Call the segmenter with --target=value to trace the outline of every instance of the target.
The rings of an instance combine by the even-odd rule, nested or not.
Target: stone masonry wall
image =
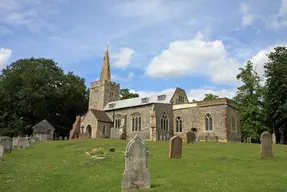
[[[95,117],[94,116],[91,111],[88,111],[88,112],[84,118],[81,123],[81,126],[84,126],[84,133],[87,133],[87,127],[89,124],[92,128],[92,138],[96,138],[97,134],[97,121]],[[82,127],[81,130],[82,132]]]
[[[96,139],[97,138],[109,138],[110,134],[110,130],[112,126],[112,124],[107,122],[100,122],[99,120],[97,127]]]
[[[103,83],[96,81],[91,83],[89,101],[89,110],[90,108],[99,109],[103,109],[103,108],[108,102],[112,101],[116,101],[120,99],[120,85],[111,81],[107,81],[107,80]],[[110,94],[111,90],[113,92],[113,96],[111,99]]]
[[[149,140],[150,138],[151,120],[150,122],[151,111],[153,110],[154,106],[153,104],[149,105],[148,105],[133,107],[115,110],[114,112],[112,111],[106,111],[106,112],[110,118],[110,119],[114,120],[113,116],[115,117],[121,115],[127,115],[126,120],[126,128],[125,126],[126,131],[126,135],[128,140],[132,139],[136,134],[142,135],[141,136],[142,138],[146,140]],[[141,116],[141,123],[142,123],[141,127],[141,131],[132,131],[132,115],[135,113],[139,113]]]
[[[226,141],[226,109],[227,105],[214,105],[212,106],[200,106],[174,110],[173,114],[174,116],[174,123],[173,130],[174,128],[174,133],[180,136],[185,139],[186,139],[186,133],[192,128],[196,128],[200,140],[205,140],[205,135],[207,135],[210,139],[214,139],[214,136],[218,136],[219,141]],[[206,114],[210,114],[212,118],[213,122],[213,130],[211,131],[205,131],[205,118]],[[183,131],[179,133],[176,133],[176,126],[175,121],[178,116],[181,118]]]
[[[238,109],[232,106],[228,106],[227,109],[227,118],[228,136],[228,141],[241,141],[240,121],[239,113]],[[232,127],[232,116],[235,120],[235,127]]]
[[[185,91],[179,88],[177,88],[171,100],[171,103],[174,104],[178,104],[187,103],[189,102],[186,94]],[[184,97],[184,101],[182,102],[183,101],[179,101],[179,95],[183,97]]]
[[[154,108],[156,121],[156,138],[152,140],[169,140],[171,137],[173,121],[173,109],[172,104],[170,104],[157,103]],[[168,119],[168,130],[161,130],[161,119],[164,113],[165,112],[166,112]]]

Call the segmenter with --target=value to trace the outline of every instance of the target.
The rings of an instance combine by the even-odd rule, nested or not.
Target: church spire
[[[103,60],[101,73],[100,78],[100,82],[104,82],[106,80],[111,80],[110,67],[109,59],[108,46],[108,41],[107,43],[105,53]]]

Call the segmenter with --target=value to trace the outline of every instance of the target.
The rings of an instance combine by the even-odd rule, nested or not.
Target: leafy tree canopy
[[[205,98],[202,100],[205,101],[214,100],[220,98],[216,95],[214,95],[211,93],[207,94],[205,94]]]
[[[21,59],[14,62],[10,65],[2,70],[0,77],[0,134],[13,136],[31,134],[32,126],[46,118],[56,129],[58,135],[67,135],[75,119],[76,114],[81,113],[86,111],[88,105],[86,88],[83,79],[75,75],[71,72],[64,74],[63,70],[51,59],[37,58],[32,58],[28,59]]]
[[[127,89],[122,89],[120,90],[121,100],[132,98],[135,98],[140,96],[136,93],[131,93],[129,89],[125,88]]]

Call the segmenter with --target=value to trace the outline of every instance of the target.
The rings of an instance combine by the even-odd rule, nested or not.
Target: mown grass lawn
[[[168,154],[169,142],[161,141],[163,142],[147,142],[148,148],[150,153],[148,165],[151,176],[152,189],[145,190],[143,191],[166,192],[232,192],[252,192],[256,191],[261,192],[287,192],[287,146],[277,145],[273,145],[274,158],[265,160],[259,159],[260,144],[227,143],[202,142],[191,145],[183,144],[183,154],[182,159],[168,159]],[[0,163],[0,192],[70,192],[74,191],[95,192],[120,192],[122,175],[124,168],[124,155],[125,147],[128,141],[103,139],[86,140],[56,141],[37,143],[27,150],[14,149],[11,154],[3,156],[6,160]],[[90,150],[97,147],[103,147],[107,153],[110,147],[116,147],[116,152],[112,153],[108,153],[108,158],[101,161],[95,164],[91,164],[91,157],[85,154],[85,149]]]

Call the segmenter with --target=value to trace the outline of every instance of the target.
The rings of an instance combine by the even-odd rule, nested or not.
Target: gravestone
[[[275,144],[276,144],[276,137],[274,133],[272,135],[272,143]]]
[[[28,139],[25,137],[20,137],[18,143],[18,147],[21,148],[25,149],[29,147],[30,145]]]
[[[188,131],[186,134],[187,142],[188,144],[191,143],[193,144],[196,140],[196,136],[195,132],[192,131]]]
[[[13,142],[13,147],[17,147],[18,146],[18,142],[20,137],[19,136],[17,137],[13,137],[13,141],[12,144]]]
[[[139,135],[135,135],[134,139],[130,140],[126,147],[125,156],[125,169],[122,178],[122,192],[125,192],[131,189],[145,189],[150,188],[150,173],[149,173],[147,164],[148,160],[148,153],[147,148],[145,142],[141,139]]]
[[[179,136],[175,136],[171,138],[170,141],[169,154],[169,158],[176,158],[180,159],[182,155],[182,140]]]
[[[262,133],[260,137],[261,145],[261,158],[271,157],[273,156],[272,147],[272,137],[270,133],[266,131]]]
[[[1,143],[0,145],[0,161],[3,160],[4,148],[4,147]]]
[[[1,137],[0,138],[0,145],[1,143],[4,147],[4,152],[7,153],[11,153],[13,145],[13,141],[12,138],[11,138],[7,136],[3,136]]]

